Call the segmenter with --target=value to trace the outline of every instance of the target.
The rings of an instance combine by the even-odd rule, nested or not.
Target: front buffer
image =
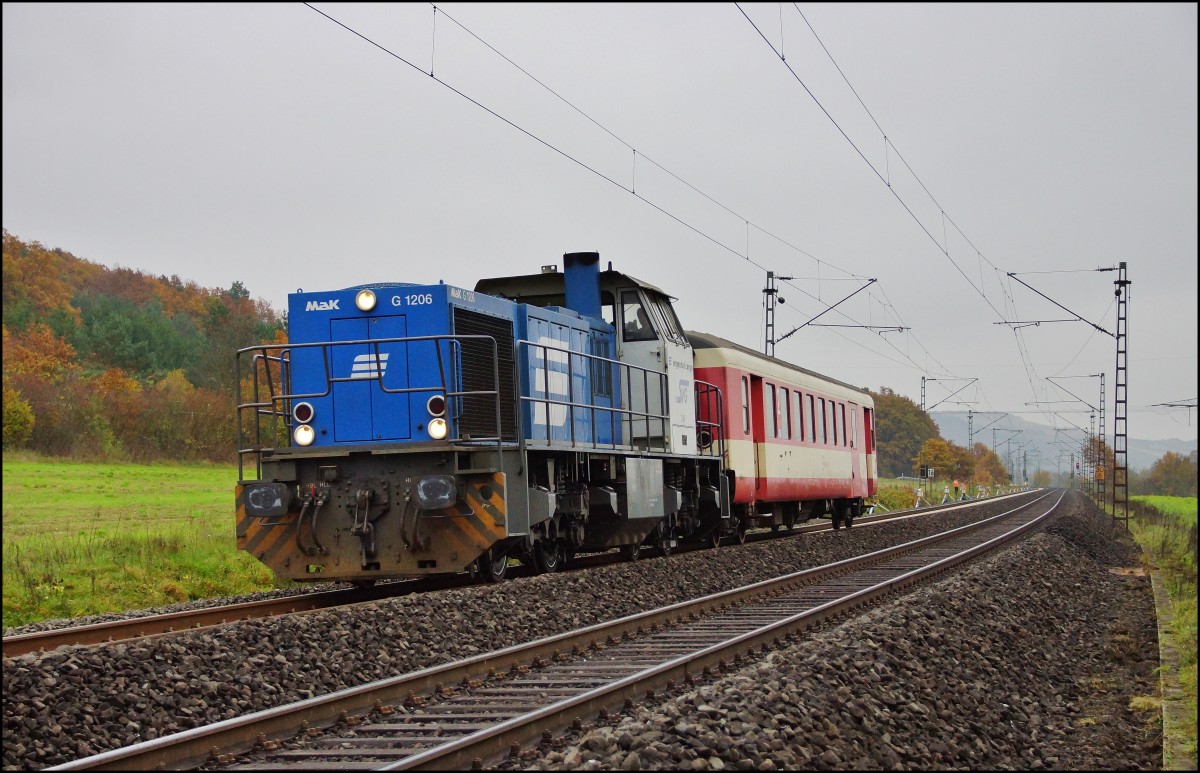
[[[452,573],[464,570],[507,536],[506,475],[502,472],[445,474],[446,466],[427,460],[353,453],[342,459],[306,463],[298,459],[265,464],[263,480],[239,482],[235,488],[238,549],[247,551],[282,578],[298,581],[344,581],[362,583],[384,578]]]

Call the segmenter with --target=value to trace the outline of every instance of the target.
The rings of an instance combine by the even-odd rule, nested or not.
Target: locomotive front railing
[[[269,344],[239,349],[236,359],[239,480],[244,479],[246,456],[254,456],[257,476],[261,476],[261,456],[279,446],[281,428],[286,436],[285,447],[292,447],[293,407],[299,401],[329,397],[335,384],[376,381],[381,391],[388,394],[439,393],[445,396],[448,415],[453,405],[459,413],[451,416],[455,435],[447,439],[461,440],[458,429],[462,416],[462,398],[490,398],[494,408],[495,432],[489,436],[472,436],[468,442],[496,445],[498,469],[502,466],[500,456],[503,439],[501,412],[498,344],[493,336],[463,334],[407,337],[287,344]],[[341,377],[332,375],[332,350],[337,347],[368,347],[376,363],[380,362],[381,346],[405,344],[432,342],[436,351],[438,384],[410,387],[387,387],[380,372],[365,376],[355,375]],[[473,340],[491,347],[492,389],[457,389],[463,342]],[[294,352],[320,350],[321,375],[313,380],[324,387],[318,390],[292,393]],[[268,430],[274,437],[274,443],[264,444],[263,417],[270,417],[273,426]],[[248,357],[250,362],[250,384],[244,385],[243,365]],[[243,402],[243,388],[253,390],[251,401]],[[447,344],[450,351],[444,356],[442,341]],[[247,414],[253,417],[248,430]]]

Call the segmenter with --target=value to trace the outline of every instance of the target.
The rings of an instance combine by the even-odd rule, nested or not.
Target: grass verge
[[[214,465],[173,465],[96,464],[6,455],[3,465],[3,626],[8,627],[49,619],[128,610],[208,597],[256,592],[278,587],[269,569],[235,548],[233,492],[237,468]]]
[[[1138,543],[1150,550],[1158,562],[1164,584],[1171,600],[1171,627],[1174,632],[1174,644],[1180,655],[1178,678],[1183,691],[1188,717],[1181,730],[1185,735],[1185,752],[1194,760],[1197,752],[1197,498],[1149,496],[1132,497],[1130,529]]]

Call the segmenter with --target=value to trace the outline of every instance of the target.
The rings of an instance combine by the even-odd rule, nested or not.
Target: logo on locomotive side
[[[378,356],[378,361],[374,354],[362,354],[354,357],[350,379],[380,379],[385,374],[389,354],[383,353]]]
[[[336,300],[324,301],[310,301],[306,304],[305,311],[335,310],[339,310],[339,305],[340,299],[334,299]]]

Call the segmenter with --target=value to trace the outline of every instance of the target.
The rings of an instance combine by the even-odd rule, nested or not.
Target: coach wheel
[[[506,578],[508,571],[508,556],[493,549],[484,554],[479,560],[481,564],[481,570],[484,578],[490,582],[497,583],[502,581]]]
[[[552,573],[559,570],[563,562],[563,550],[560,542],[549,540],[540,540],[534,547],[534,556],[536,567],[540,573]]]
[[[736,531],[736,536],[738,544],[743,545],[746,543],[748,527],[745,521],[743,520],[737,524]]]
[[[620,554],[623,560],[632,562],[638,560],[640,551],[640,544],[624,544],[620,546]]]
[[[376,584],[376,580],[372,579],[366,580],[355,580],[350,582],[357,590],[366,590],[371,588]]]
[[[835,531],[840,529],[842,524],[842,510],[841,506],[835,504],[832,509],[831,513],[832,527]]]
[[[781,527],[781,524],[772,524],[771,527],[771,531],[774,535],[775,534],[779,532]]]
[[[852,527],[853,521],[858,514],[859,507],[856,505],[846,505],[843,518],[846,528]]]

